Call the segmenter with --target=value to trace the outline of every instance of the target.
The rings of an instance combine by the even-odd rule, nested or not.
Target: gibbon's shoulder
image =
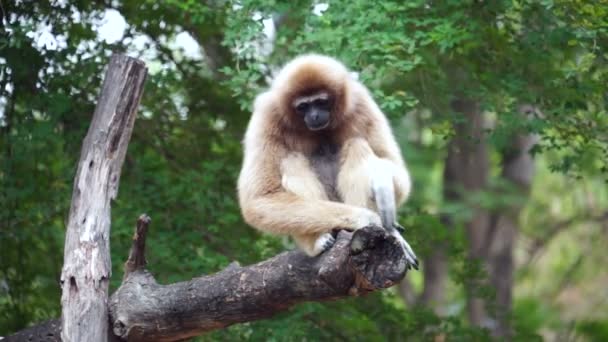
[[[276,95],[269,90],[267,90],[257,95],[254,101],[253,107],[253,111],[254,115],[257,113],[262,113],[272,111],[275,105],[276,101]]]

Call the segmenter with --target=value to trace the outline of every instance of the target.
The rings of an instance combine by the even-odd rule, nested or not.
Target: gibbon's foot
[[[398,243],[400,244],[404,251],[406,259],[408,262],[408,269],[411,269],[412,267],[417,270],[419,269],[419,264],[416,256],[409,244],[400,234],[397,229],[392,229],[394,230],[389,231],[389,234],[395,237]]]
[[[324,252],[330,248],[335,244],[336,240],[334,236],[330,233],[324,233],[318,237],[314,244],[313,251],[313,255],[316,256]]]

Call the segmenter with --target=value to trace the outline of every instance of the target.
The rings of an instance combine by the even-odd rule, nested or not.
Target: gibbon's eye
[[[298,113],[302,114],[306,112],[309,108],[310,104],[307,102],[302,102],[297,105],[296,108],[295,108]]]
[[[316,106],[319,108],[327,110],[330,106],[330,101],[327,99],[316,99],[314,102],[315,106]]]

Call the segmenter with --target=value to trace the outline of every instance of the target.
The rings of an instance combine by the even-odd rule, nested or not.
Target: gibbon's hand
[[[381,220],[378,214],[366,208],[357,208],[357,215],[354,216],[354,224],[352,229],[344,228],[344,230],[351,231],[357,230],[369,226],[381,226]],[[312,251],[310,255],[315,256],[320,254],[328,250],[335,244],[336,240],[337,230],[322,234],[315,240]]]
[[[396,220],[396,207],[394,186],[393,177],[393,167],[392,162],[378,158],[369,164],[371,169],[372,194],[382,221],[382,226],[388,231],[390,235],[394,236],[403,249],[408,263],[408,269],[414,268],[418,270],[419,266],[417,258],[409,244],[399,233],[405,230]]]
[[[371,180],[372,196],[382,221],[382,226],[386,229],[391,230],[396,222],[396,206],[394,185],[393,176],[394,174],[392,162],[374,156],[368,164],[368,168]]]
[[[357,208],[357,214],[354,218],[353,230],[357,230],[369,226],[379,226],[379,227],[383,226],[383,222],[380,216],[375,212],[369,209],[365,208]],[[350,231],[352,229],[345,229]]]

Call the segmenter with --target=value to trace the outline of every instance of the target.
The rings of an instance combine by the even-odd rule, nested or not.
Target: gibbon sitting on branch
[[[238,182],[238,194],[242,213],[247,223],[262,231],[292,236],[299,247],[310,256],[316,256],[331,247],[335,241],[334,233],[338,228],[353,231],[370,225],[383,226],[403,247],[409,266],[419,268],[416,256],[406,241],[399,233],[400,226],[396,221],[396,210],[408,197],[411,187],[410,177],[387,120],[365,86],[353,78],[344,65],[335,59],[326,56],[310,54],[298,57],[285,65],[273,81],[269,90],[257,96],[244,141],[244,159]]]

